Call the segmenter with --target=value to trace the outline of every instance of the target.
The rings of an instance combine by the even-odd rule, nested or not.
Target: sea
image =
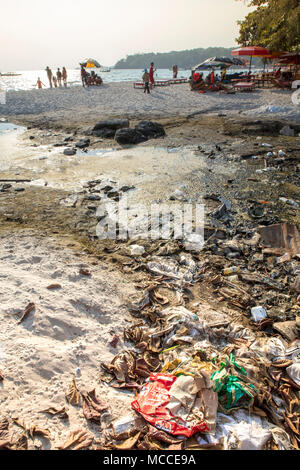
[[[48,88],[49,84],[45,70],[33,70],[31,71],[26,71],[12,72],[20,75],[12,77],[4,77],[0,76],[0,90],[4,91],[19,90],[31,90],[37,88],[36,84],[39,76],[46,88]],[[108,72],[103,72],[98,69],[94,69],[96,73],[102,77],[104,83],[125,82],[133,82],[141,80],[144,70],[142,69],[112,69]],[[68,86],[72,87],[81,85],[81,80],[80,69],[67,69],[68,77]],[[172,70],[168,69],[160,69],[155,72],[155,79],[168,79],[172,78]],[[191,75],[191,70],[180,70],[179,68],[178,78],[189,78]],[[203,73],[204,77],[210,73],[210,71],[204,71]],[[58,68],[53,67],[51,71],[55,72]],[[245,69],[241,70],[233,70],[236,72],[245,71]],[[2,70],[1,73],[9,73]]]

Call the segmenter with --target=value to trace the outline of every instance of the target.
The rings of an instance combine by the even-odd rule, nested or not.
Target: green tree
[[[295,50],[300,49],[300,0],[249,0],[248,5],[257,8],[247,16],[243,21],[239,21],[240,29],[240,34],[236,41],[242,46],[257,45],[275,50]]]
[[[156,68],[171,68],[175,63],[179,67],[188,69],[210,57],[216,56],[227,57],[231,57],[231,51],[235,48],[212,47],[207,48],[201,48],[189,50],[177,51],[173,51],[165,53],[139,53],[127,56],[125,59],[122,59],[116,63],[115,68],[120,69],[135,69],[149,67],[150,63],[154,62]]]

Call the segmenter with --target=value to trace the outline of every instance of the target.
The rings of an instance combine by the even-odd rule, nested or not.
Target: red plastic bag
[[[133,409],[139,413],[151,424],[157,428],[176,436],[183,436],[190,437],[196,433],[209,431],[207,424],[203,421],[198,422],[196,425],[192,426],[185,422],[181,419],[172,415],[172,414],[167,408],[170,398],[170,390],[177,377],[171,375],[158,373],[150,375],[149,382],[145,384],[136,400],[132,402]]]

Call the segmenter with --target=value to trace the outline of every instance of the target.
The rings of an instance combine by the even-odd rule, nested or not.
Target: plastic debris
[[[208,375],[203,372],[201,376],[195,378],[187,376],[176,377],[172,375],[158,373],[150,375],[149,382],[145,384],[136,400],[132,402],[132,407],[154,426],[175,436],[183,436],[190,437],[200,432],[208,432],[210,429],[206,421],[207,417],[211,422],[212,427],[214,428],[217,410],[217,396],[211,389],[211,383]]]
[[[251,384],[247,378],[248,375],[244,368],[240,366],[236,363],[234,355],[230,353],[230,356],[225,358],[225,362],[221,362],[221,368],[212,375],[211,379],[214,383],[214,388],[218,395],[220,404],[227,410],[235,407],[240,406],[241,402],[246,401],[249,405],[253,402],[256,391],[255,387]]]
[[[258,323],[262,320],[266,318],[267,318],[267,314],[266,310],[262,307],[260,306],[256,306],[258,307],[253,307],[251,310],[251,319],[254,321]]]

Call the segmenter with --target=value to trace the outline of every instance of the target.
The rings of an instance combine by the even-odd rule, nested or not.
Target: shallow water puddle
[[[120,186],[126,185],[140,190],[138,191],[130,191],[129,198],[145,202],[166,196],[177,189],[188,180],[191,173],[200,171],[206,167],[205,160],[196,156],[193,148],[172,148],[146,147],[137,146],[124,149],[91,149],[86,152],[79,151],[73,156],[65,156],[63,152],[64,148],[50,152],[45,156],[45,150],[38,152],[36,148],[32,148],[33,154],[28,158],[18,161],[18,169],[23,168],[31,172],[34,185],[38,179],[38,186],[47,183],[47,187],[62,188],[77,191],[82,189],[83,184],[90,181],[99,179],[103,181],[111,179],[116,181]]]
[[[15,132],[17,131],[18,133],[23,132],[25,132],[26,128],[22,126],[15,125],[15,124],[4,121],[5,122],[0,121],[0,136],[11,132]]]

